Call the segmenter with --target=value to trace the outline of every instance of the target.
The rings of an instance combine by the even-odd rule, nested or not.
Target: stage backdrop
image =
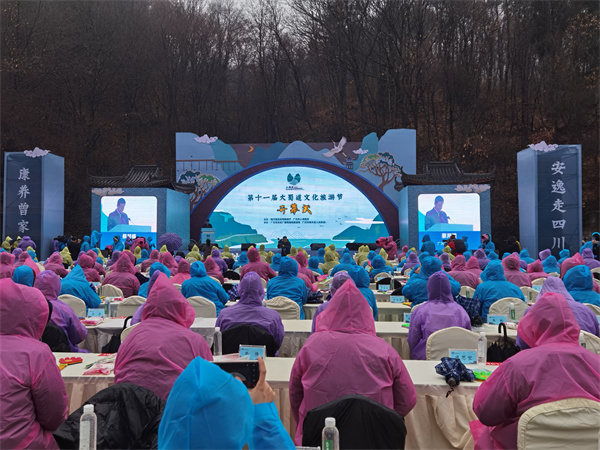
[[[471,184],[469,185],[422,185],[408,186],[399,192],[400,206],[399,211],[400,233],[400,245],[420,246],[424,236],[429,235],[430,240],[436,243],[436,249],[441,250],[444,246],[443,241],[448,239],[453,233],[459,239],[466,237],[469,250],[476,249],[480,243],[480,237],[482,233],[491,233],[490,184]],[[436,210],[436,201],[442,200],[441,209]]]
[[[580,249],[582,236],[582,208],[581,145],[550,145],[542,142],[517,153],[518,171],[520,241],[523,247],[528,249],[531,255],[537,255],[539,251],[549,248],[558,259],[560,250],[564,248],[570,249],[572,254]]]
[[[370,242],[387,233],[398,237],[397,216],[397,193],[394,189],[395,176],[399,178],[401,165],[407,171],[416,171],[416,130],[389,130],[379,139],[374,132],[366,136],[359,142],[346,142],[345,138],[327,143],[306,143],[298,141],[288,144],[228,144],[207,135],[200,137],[192,133],[176,133],[177,160],[176,165],[177,182],[196,184],[196,190],[191,196],[191,224],[192,238],[197,239],[201,224],[210,216],[218,244],[239,245],[247,242],[272,244],[274,239],[287,235],[294,245],[306,246],[313,242],[329,242],[333,239],[338,246],[350,242]],[[298,189],[310,190],[310,213],[301,211],[309,202],[303,194],[301,206],[295,195],[293,201],[288,198],[294,186],[296,173],[300,175]],[[224,184],[228,186],[218,199],[208,194]],[[221,217],[224,210],[235,219],[235,227]],[[265,175],[256,174],[281,165],[281,171]],[[267,202],[278,203],[275,212],[267,209]],[[253,197],[254,204],[247,200],[251,190],[260,195]],[[303,220],[317,213],[320,219]],[[337,199],[337,194],[342,194],[341,200],[331,200],[330,195]],[[300,212],[290,212],[294,203]],[[346,197],[335,186],[345,189]],[[322,170],[310,173],[309,167]],[[241,203],[242,191],[247,202]],[[240,183],[245,185],[239,189],[235,188]],[[285,195],[285,201],[281,199],[282,191]],[[272,200],[277,193],[278,201]]]
[[[4,187],[3,236],[9,236],[15,239],[19,236],[29,235],[37,245],[36,252],[40,261],[45,259],[52,253],[52,243],[54,238],[63,234],[64,218],[64,158],[37,148],[31,151],[5,153],[4,164]]]

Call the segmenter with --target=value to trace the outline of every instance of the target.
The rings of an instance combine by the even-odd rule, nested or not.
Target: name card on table
[[[507,316],[505,315],[488,315],[488,324],[496,325],[502,323],[506,323],[507,321]]]
[[[265,346],[239,345],[239,354],[240,358],[251,360],[258,360],[259,356],[264,359],[265,357],[266,350]]]
[[[391,295],[390,298],[390,302],[393,303],[402,303],[404,302],[404,298],[403,296]]]
[[[538,292],[540,292],[542,287],[541,285],[535,285],[531,287]]]
[[[90,308],[87,313],[87,317],[100,317],[104,318],[105,316],[105,310],[102,308],[94,309],[96,308]]]
[[[599,325],[600,325],[600,315],[596,315]]]
[[[476,364],[477,360],[476,350],[456,349],[449,349],[449,356],[452,358],[458,358],[464,364]]]
[[[390,285],[385,285],[381,284],[380,286],[379,284],[378,291],[381,292],[386,292],[390,290]]]
[[[411,313],[404,313],[404,322],[406,323],[410,323],[411,315]]]

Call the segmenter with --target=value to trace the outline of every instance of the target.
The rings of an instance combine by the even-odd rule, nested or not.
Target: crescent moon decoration
[[[253,152],[254,151],[254,147],[250,145],[250,150],[247,152]]]

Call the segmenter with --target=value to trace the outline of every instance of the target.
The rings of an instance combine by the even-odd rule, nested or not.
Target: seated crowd
[[[404,277],[396,291],[413,307],[407,341],[414,359],[426,359],[427,340],[433,333],[453,326],[467,329],[486,321],[492,304],[504,298],[527,302],[521,288],[542,287],[518,325],[517,345],[524,350],[503,363],[478,390],[472,406],[479,420],[470,423],[476,448],[516,448],[518,419],[529,407],[575,396],[600,401],[600,357],[579,345],[580,329],[600,338],[599,323],[591,308],[600,306],[600,286],[591,271],[600,266],[591,247],[586,246],[573,256],[561,251],[559,260],[545,249],[535,261],[525,249],[500,256],[486,234],[481,246],[471,254],[462,240],[449,242],[440,252],[432,241],[424,241],[420,252],[405,245],[399,253],[392,237],[378,239],[379,252],[362,245],[354,255],[346,248],[339,254],[333,244],[310,255],[303,248],[290,247],[288,256],[266,251],[264,245],[236,254],[210,246],[193,246],[186,255],[140,245],[127,248],[116,241],[110,259],[89,245],[74,256],[65,247],[51,254],[44,263],[38,261],[34,242],[24,236],[15,248],[8,237],[0,250],[1,409],[0,448],[56,448],[53,433],[68,416],[67,393],[52,351],[79,352],[88,332],[71,307],[61,300],[62,294],[82,299],[87,309],[101,307],[98,286],[114,285],[126,297],[139,296],[145,299],[132,318],[133,329],[118,350],[114,370],[115,384],[128,383],[144,388],[166,403],[158,434],[159,448],[265,448],[291,448],[302,443],[304,420],[310,410],[350,394],[359,394],[406,417],[418,401],[414,385],[397,350],[376,335],[377,304],[372,283],[400,272]],[[266,367],[261,359],[259,383],[251,390],[212,363],[213,354],[207,340],[190,329],[197,315],[189,299],[198,296],[215,305],[216,324],[224,334],[248,327],[258,336],[268,335],[278,350],[286,332],[279,312],[266,306],[283,297],[299,306],[299,319],[305,319],[304,305],[321,295],[320,286],[329,288],[312,319],[312,333],[294,360],[289,382],[289,401],[296,426],[294,442],[284,429],[274,403],[275,394],[266,381]],[[219,433],[209,433],[210,424],[219,424]],[[467,287],[473,295],[460,295]]]

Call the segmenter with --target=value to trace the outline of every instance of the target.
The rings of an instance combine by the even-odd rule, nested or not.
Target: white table
[[[436,374],[434,368],[438,361],[404,361],[405,365],[415,386],[417,394],[417,402],[415,408],[404,418],[407,429],[406,449],[441,449],[446,448],[469,449],[473,448],[473,441],[469,428],[469,421],[476,419],[472,406],[473,398],[480,382],[463,382],[446,398],[447,393],[450,389],[441,376]],[[69,413],[73,412],[88,400],[91,396],[114,383],[114,374],[89,376],[83,375],[85,365],[102,358],[97,354],[55,353],[57,361],[62,357],[73,356],[82,356],[84,363],[66,367],[61,373],[66,386],[69,399]],[[289,402],[289,378],[295,358],[266,358],[267,380],[276,393],[275,403],[283,424],[292,437],[295,435],[295,426]],[[488,365],[488,369],[493,371],[495,367]]]
[[[403,313],[410,313],[411,309],[410,306],[404,305],[401,303],[393,303],[389,302],[377,302],[378,314],[377,321],[403,321],[404,318]],[[319,305],[321,304],[310,304],[306,303],[303,307],[305,314],[305,320],[312,320]]]

